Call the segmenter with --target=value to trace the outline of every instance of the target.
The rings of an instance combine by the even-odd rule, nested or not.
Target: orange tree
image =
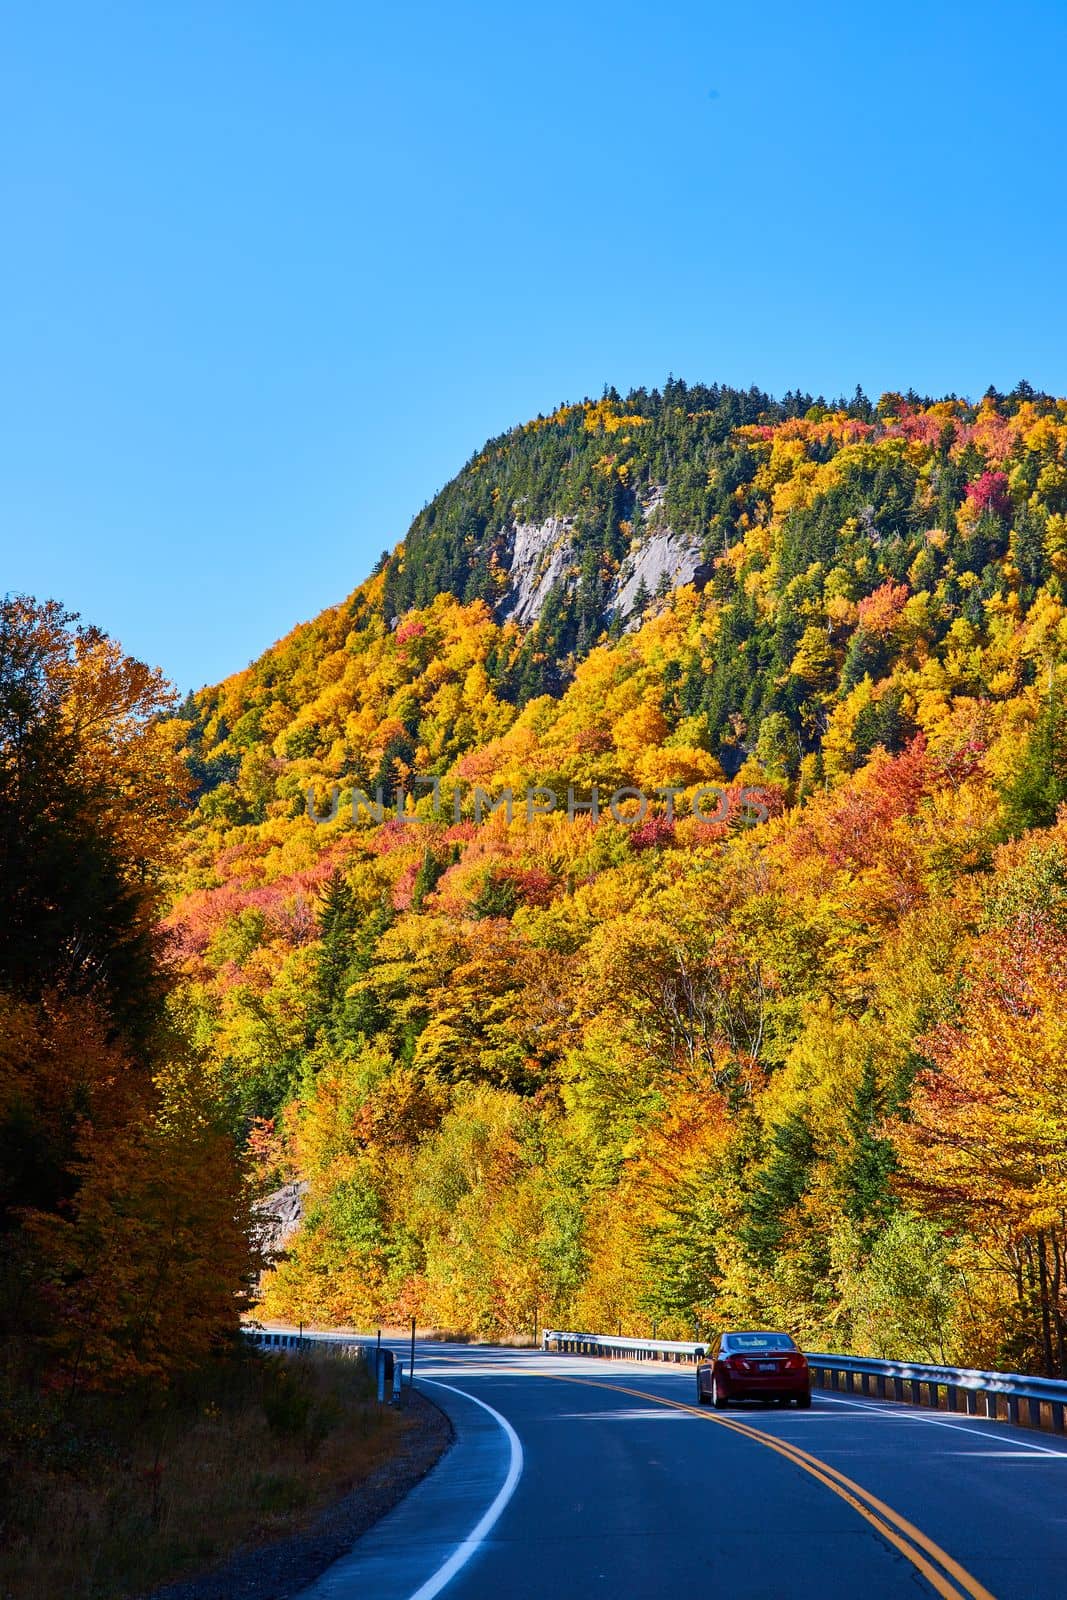
[[[212,1112],[211,1090],[167,1020],[168,973],[158,921],[159,897],[185,795],[184,770],[169,721],[170,693],[162,678],[56,605],[17,598],[0,606],[0,973],[0,1334],[15,1366],[35,1369],[51,1382],[109,1384],[137,1376],[159,1376],[195,1362],[218,1335],[236,1326],[239,1287],[249,1267],[241,1180],[228,1139]]]
[[[1015,1313],[1002,1334],[1005,1356],[1067,1375],[1067,933],[1051,919],[1028,915],[977,936],[966,956],[958,1017],[935,1030],[923,1044],[931,1066],[918,1079],[911,1102],[911,1118],[893,1131],[904,1189],[949,1230],[970,1232],[998,1278],[1010,1281]]]

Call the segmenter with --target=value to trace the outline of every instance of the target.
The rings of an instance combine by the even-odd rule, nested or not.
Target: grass
[[[0,1446],[0,1600],[120,1600],[178,1576],[188,1576],[224,1558],[239,1546],[260,1543],[304,1527],[319,1508],[347,1492],[393,1452],[407,1420],[376,1403],[364,1363],[317,1352],[294,1360],[235,1349],[195,1380],[164,1396],[144,1392],[120,1403],[100,1395],[61,1400],[26,1391],[0,1393],[4,1423]]]

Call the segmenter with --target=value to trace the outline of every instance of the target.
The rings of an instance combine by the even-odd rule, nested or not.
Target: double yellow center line
[[[798,1446],[762,1432],[734,1418],[729,1418],[648,1392],[595,1379],[537,1372],[536,1377],[612,1391],[691,1415],[703,1421],[722,1427],[783,1456],[846,1502],[917,1569],[944,1600],[960,1600],[964,1595],[973,1600],[994,1600],[994,1596],[946,1552],[918,1528],[855,1481]],[[438,1356],[434,1358],[468,1366],[476,1363],[463,1358]],[[530,1377],[529,1369],[497,1367],[497,1371],[519,1371]]]

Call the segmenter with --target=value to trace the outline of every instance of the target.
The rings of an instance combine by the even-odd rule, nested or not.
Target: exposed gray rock
[[[666,497],[666,484],[653,485],[647,497],[641,503],[642,516],[647,527],[654,527],[663,520],[663,509]]]
[[[671,590],[700,578],[703,564],[702,552],[697,541],[684,535],[675,534],[668,526],[653,532],[624,561],[609,594],[607,617],[631,618],[635,627],[640,619],[633,613],[643,585],[649,597],[657,596],[664,579]]]
[[[705,573],[699,542],[691,536],[675,534],[665,521],[665,485],[655,485],[641,503],[636,548],[626,557],[608,592],[601,622],[605,626],[616,616],[637,627],[636,602],[643,586],[651,599],[659,593],[665,579],[669,590],[693,581],[700,582]],[[514,522],[508,535],[509,586],[498,608],[499,619],[527,627],[537,622],[552,591],[561,585],[570,590],[574,582],[575,547],[573,518],[551,516],[541,522]]]
[[[510,583],[501,611],[501,620],[512,620],[521,626],[528,626],[538,620],[550,592],[562,579],[573,556],[572,521],[566,518],[551,517],[541,523],[513,523],[511,538]]]
[[[308,1185],[306,1181],[287,1183],[255,1204],[257,1243],[267,1258],[285,1249],[288,1243],[298,1230],[303,1220]]]

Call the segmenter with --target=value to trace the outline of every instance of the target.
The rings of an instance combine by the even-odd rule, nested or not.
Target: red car
[[[735,1399],[758,1399],[787,1403],[792,1399],[800,1409],[811,1406],[810,1374],[806,1357],[788,1334],[756,1331],[723,1333],[713,1342],[707,1357],[697,1365],[697,1404],[711,1403],[720,1410]]]

